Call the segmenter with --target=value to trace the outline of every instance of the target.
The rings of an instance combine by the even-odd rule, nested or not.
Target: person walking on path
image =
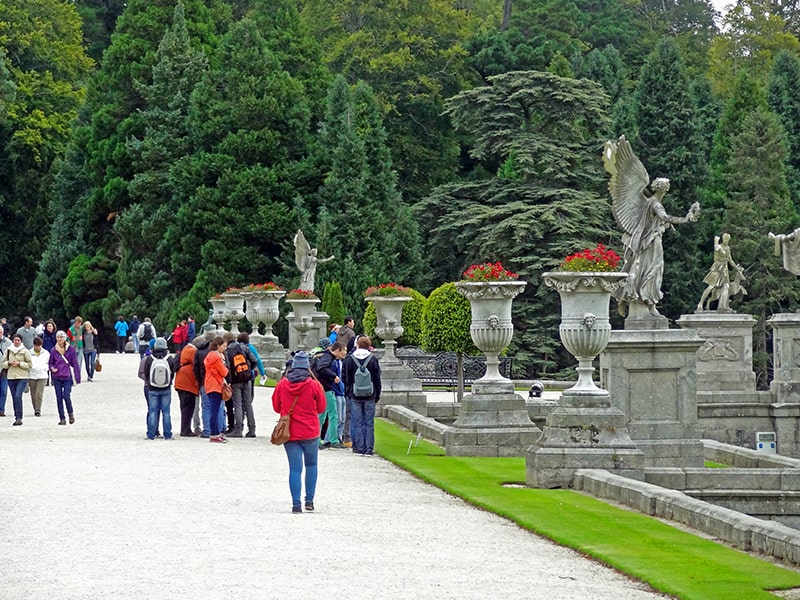
[[[83,358],[83,322],[82,317],[76,316],[72,324],[67,331],[67,334],[70,344],[75,348],[76,356],[79,366],[81,365]]]
[[[140,359],[144,358],[145,354],[150,350],[151,341],[157,337],[157,333],[155,328],[152,324],[150,318],[146,317],[143,322],[139,327],[136,336],[138,340],[138,351],[140,355]]]
[[[41,337],[42,339],[42,345],[43,349],[51,353],[56,344],[56,336],[57,328],[53,320],[49,319],[45,324],[43,333]]]
[[[85,367],[88,381],[92,383],[95,372],[95,362],[98,350],[97,343],[97,331],[88,320],[83,323],[83,351]]]
[[[5,408],[8,391],[8,380],[6,374],[2,374],[0,377],[0,417],[5,417]],[[6,351],[12,346],[12,342],[10,338],[6,336],[5,332],[2,326],[0,326],[0,356],[5,356]]]
[[[378,359],[370,352],[371,340],[368,336],[360,336],[356,343],[357,349],[345,358],[343,366],[346,396],[351,399],[351,433],[352,449],[354,453],[369,456],[374,455],[374,421],[376,405],[380,398],[381,390],[381,373]],[[368,378],[365,377],[364,368],[368,374]]]
[[[205,373],[203,386],[209,399],[210,407],[210,443],[227,443],[226,437],[220,432],[220,420],[215,417],[219,414],[222,402],[222,387],[229,370],[224,361],[224,356],[228,345],[221,336],[217,336],[209,343],[209,351],[204,360]]]
[[[303,513],[301,502],[301,483],[304,465],[305,467],[305,510],[309,512],[314,511],[315,490],[317,481],[320,426],[318,415],[325,412],[326,406],[325,392],[319,382],[311,376],[308,353],[302,351],[296,351],[292,360],[292,367],[276,386],[272,398],[273,409],[282,416],[290,415],[290,439],[284,445],[289,465],[289,486],[292,499],[292,513]]]
[[[33,342],[36,335],[36,331],[33,325],[33,321],[31,317],[25,316],[23,326],[17,329],[16,334],[21,336],[23,346],[30,351],[33,347]]]
[[[164,439],[169,441],[173,438],[170,409],[173,375],[173,371],[170,363],[167,359],[169,352],[167,341],[162,337],[155,339],[152,353],[141,360],[138,375],[146,383],[148,403],[147,438],[152,441],[156,438],[160,415],[162,422]]]
[[[28,382],[29,372],[32,365],[32,361],[30,352],[22,343],[22,336],[16,333],[12,339],[12,346],[6,350],[2,364],[2,368],[8,369],[7,374],[9,389],[12,396],[15,417],[14,426],[22,426],[23,410],[22,396]]]
[[[320,427],[324,423],[327,417],[328,425],[324,441],[321,440],[323,448],[342,448],[338,433],[338,414],[335,394],[341,379],[335,368],[335,362],[346,357],[346,346],[339,341],[325,348],[321,353],[316,355],[315,364],[313,371],[324,390],[326,399],[326,409],[324,414],[320,414]],[[321,338],[320,343],[327,342],[327,338]]]
[[[49,359],[50,353],[43,348],[43,340],[39,337],[34,337],[33,350],[31,351],[32,365],[29,375],[29,383],[32,403],[35,417],[40,417],[44,391],[48,379],[49,363]]]
[[[122,315],[120,315],[117,320],[114,326],[116,337],[116,351],[119,355],[125,353],[125,348],[129,331],[129,328],[127,323]]]
[[[132,319],[129,324],[129,331],[131,336],[131,340],[133,344],[133,348],[135,353],[141,352],[139,348],[140,342],[138,335],[138,331],[141,323],[137,315],[134,315]]]
[[[81,383],[80,370],[76,349],[67,343],[67,334],[63,331],[57,331],[56,336],[56,345],[50,355],[48,363],[52,381],[55,391],[59,416],[59,425],[66,425],[64,407],[66,403],[66,411],[71,424],[75,422],[71,393],[73,385],[73,373],[75,386]]]

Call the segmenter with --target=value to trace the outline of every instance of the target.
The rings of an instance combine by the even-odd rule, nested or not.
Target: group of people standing
[[[330,338],[320,340],[321,350],[311,356],[303,351],[295,352],[284,376],[277,384],[272,397],[273,409],[282,416],[290,415],[290,439],[284,445],[289,465],[289,482],[293,513],[313,512],[318,470],[318,454],[320,448],[351,448],[356,455],[369,456],[374,454],[374,425],[375,409],[381,394],[381,374],[379,360],[371,353],[371,339],[366,336],[356,336],[352,329],[353,319],[348,316],[340,329],[334,326],[331,330],[336,340],[332,344]],[[328,422],[324,441],[320,438],[323,425]],[[303,483],[305,487],[304,505],[301,501]]]
[[[4,326],[0,325],[0,350],[2,357],[0,376],[0,417],[5,417],[5,404],[10,391],[14,413],[13,426],[21,426],[23,422],[23,394],[29,391],[35,416],[40,418],[45,387],[51,383],[54,388],[59,416],[59,426],[75,422],[74,411],[71,396],[72,385],[81,383],[80,361],[84,356],[84,343],[92,360],[86,359],[88,377],[92,380],[96,350],[95,341],[96,331],[88,321],[84,323],[80,317],[76,317],[69,329],[69,333],[62,330],[56,331],[55,323],[50,320],[35,329],[31,317],[26,317],[23,324],[11,337],[7,336],[8,322],[3,318]],[[71,344],[68,338],[76,341]]]

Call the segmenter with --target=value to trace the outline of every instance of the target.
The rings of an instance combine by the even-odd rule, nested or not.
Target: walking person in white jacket
[[[38,336],[33,339],[33,347],[31,351],[32,366],[29,372],[29,383],[34,414],[36,417],[40,417],[44,391],[48,379],[49,369],[49,352],[43,348],[43,340]]]

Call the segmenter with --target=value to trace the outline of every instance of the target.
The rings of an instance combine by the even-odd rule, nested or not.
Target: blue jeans
[[[328,426],[325,437],[325,441],[334,444],[339,442],[338,433],[338,425],[337,408],[335,396],[332,391],[325,391],[326,405],[326,410],[319,415],[320,425],[321,430],[327,416]]]
[[[208,392],[207,395],[209,403],[209,408],[210,436],[217,436],[221,433],[219,415],[222,402],[222,397],[220,392]]]
[[[201,385],[200,389],[202,424],[202,434],[208,437],[211,433],[210,421],[211,415],[211,405],[210,400],[203,387]]]
[[[351,439],[353,446],[353,452],[360,454],[372,454],[374,451],[374,422],[376,401],[353,398],[351,407],[352,411],[351,418]]]
[[[8,379],[4,377],[0,379],[0,412],[5,413],[5,407],[8,390]]]
[[[336,395],[335,397],[337,410],[338,422],[338,426],[337,431],[339,440],[343,440],[343,434],[346,417],[347,403],[344,395]]]
[[[159,415],[161,415],[163,420],[163,434],[165,439],[172,439],[172,430],[170,409],[171,401],[171,388],[161,389],[149,388],[148,395],[148,408],[147,437],[154,440],[159,422]]]
[[[8,384],[12,397],[15,419],[22,419],[23,415],[23,407],[22,396],[27,384],[27,379],[9,379]]]
[[[84,352],[84,360],[88,379],[92,379],[94,375],[95,371],[95,362],[97,351]]]
[[[308,440],[289,441],[284,444],[285,451],[289,462],[289,485],[293,506],[299,506],[301,502],[301,480],[303,468],[305,464],[305,502],[314,502],[318,470],[319,437]]]
[[[73,414],[73,406],[71,400],[71,393],[73,382],[71,378],[67,379],[60,379],[53,377],[52,382],[56,396],[58,413],[61,420],[65,420],[64,404],[66,403],[67,414]]]

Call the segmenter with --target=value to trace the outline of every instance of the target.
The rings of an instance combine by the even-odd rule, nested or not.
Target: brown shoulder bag
[[[275,445],[282,445],[290,439],[290,418],[299,397],[299,395],[296,395],[290,408],[287,414],[280,417],[271,435],[271,443]]]

